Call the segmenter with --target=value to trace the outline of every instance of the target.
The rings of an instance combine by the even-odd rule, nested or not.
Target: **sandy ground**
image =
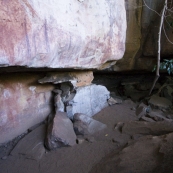
[[[68,147],[60,148],[54,151],[49,152],[44,150],[43,142],[36,151],[34,157],[28,157],[31,151],[24,144],[22,148],[18,147],[10,155],[6,157],[7,149],[9,148],[0,147],[0,155],[2,159],[0,161],[0,173],[117,173],[158,173],[162,172],[169,173],[173,172],[171,167],[173,154],[172,149],[173,136],[171,131],[161,131],[159,135],[155,136],[148,134],[148,128],[142,127],[143,133],[138,133],[138,129],[135,134],[126,133],[126,132],[122,130],[122,125],[131,122],[138,121],[138,119],[133,108],[137,105],[130,101],[126,101],[121,104],[110,106],[106,108],[94,116],[93,118],[107,125],[107,128],[91,137],[89,141],[85,140],[82,144],[77,144],[72,147]],[[38,140],[39,136],[32,136],[32,139]],[[43,153],[40,157],[36,157],[41,151]],[[26,142],[30,144],[30,141]],[[141,130],[141,126],[139,130]]]

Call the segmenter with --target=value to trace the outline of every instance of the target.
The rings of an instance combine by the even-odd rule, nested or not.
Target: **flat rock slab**
[[[155,107],[168,109],[171,105],[172,107],[172,102],[169,100],[163,97],[160,97],[156,95],[155,95],[151,96],[151,97],[149,101],[149,104],[154,106]]]
[[[125,123],[123,127],[122,128],[122,133],[128,134],[131,135],[137,134],[152,135],[162,135],[168,133],[173,132],[173,122],[164,121],[156,122],[151,122],[135,121],[131,121],[133,122],[129,122]]]
[[[75,113],[81,113],[91,117],[100,111],[104,108],[108,106],[108,102],[107,101],[110,97],[110,92],[104,86],[92,84],[92,85],[87,86],[83,87],[80,87],[76,89],[76,94],[74,98],[68,104],[72,106],[72,110],[70,110],[70,114],[68,111],[67,113],[71,118],[71,112],[74,116]]]
[[[48,149],[51,150],[61,147],[68,146],[72,146],[76,144],[76,135],[73,128],[73,125],[70,119],[68,118],[66,113],[64,112],[56,112],[56,114],[54,118],[52,123],[49,125],[47,134],[46,143],[45,143]]]
[[[93,72],[91,71],[84,71],[80,72],[55,72],[49,73],[43,78],[38,81],[38,82],[43,84],[46,83],[50,83],[57,84],[67,82],[71,82],[71,83],[74,87],[78,87],[90,85],[93,79],[94,79]]]
[[[81,114],[76,113],[74,116],[74,129],[76,133],[76,134],[81,135],[91,135],[106,128],[107,126],[104,124],[89,117],[87,115]]]
[[[15,147],[10,154],[14,156],[21,156],[21,155],[25,158],[29,159],[40,160],[45,153],[44,141],[46,132],[46,128],[45,125],[42,125],[40,126],[31,132],[22,139],[19,142]]]

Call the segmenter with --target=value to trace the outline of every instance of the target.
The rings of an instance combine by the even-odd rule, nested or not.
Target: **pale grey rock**
[[[73,116],[75,113],[82,113],[90,117],[91,117],[100,111],[104,108],[108,106],[108,102],[106,101],[110,98],[109,94],[110,94],[106,87],[99,85],[98,85],[93,84],[88,86],[82,87],[80,87],[76,89],[76,93],[75,97],[68,103],[72,106],[72,112]],[[67,114],[69,114],[68,112],[67,110]]]
[[[49,123],[48,131],[45,143],[46,147],[50,150],[53,150],[60,147],[67,146],[74,146],[76,143],[76,135],[73,128],[73,125],[70,119],[68,118],[66,113],[64,112],[56,112],[56,114],[54,118],[52,123],[50,125]]]
[[[113,98],[111,96],[108,100],[108,104],[111,105],[109,106],[117,104],[117,101]]]
[[[74,116],[74,129],[76,133],[76,134],[81,135],[91,135],[106,128],[107,126],[104,124],[91,118],[86,115],[78,113],[77,112]]]
[[[77,136],[77,141],[76,139],[77,144],[81,144],[85,142],[85,138],[81,135],[79,136]]]

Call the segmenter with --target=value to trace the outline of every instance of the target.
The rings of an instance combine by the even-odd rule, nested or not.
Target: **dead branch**
[[[161,15],[160,23],[159,27],[158,40],[158,47],[157,62],[156,75],[154,80],[153,83],[153,84],[150,90],[149,94],[150,96],[153,90],[153,87],[154,89],[156,83],[159,78],[160,74],[159,75],[160,63],[160,54],[161,50],[160,52],[161,48],[161,36],[163,24],[165,13],[165,12],[167,8],[167,0],[165,0],[165,2]]]

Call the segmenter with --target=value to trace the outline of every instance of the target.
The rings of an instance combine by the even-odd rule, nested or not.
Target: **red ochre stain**
[[[0,56],[5,56],[9,59],[9,63],[12,64],[14,63],[15,54],[14,49],[15,49],[15,45],[19,43],[26,38],[27,33],[29,32],[31,28],[31,24],[29,19],[26,13],[25,7],[17,0],[0,0],[0,51],[5,53],[4,54],[4,55],[1,54]],[[31,6],[29,5],[28,5],[27,1],[23,1],[23,2],[27,8],[31,11],[32,15],[34,15],[33,12],[35,10],[31,10]]]

